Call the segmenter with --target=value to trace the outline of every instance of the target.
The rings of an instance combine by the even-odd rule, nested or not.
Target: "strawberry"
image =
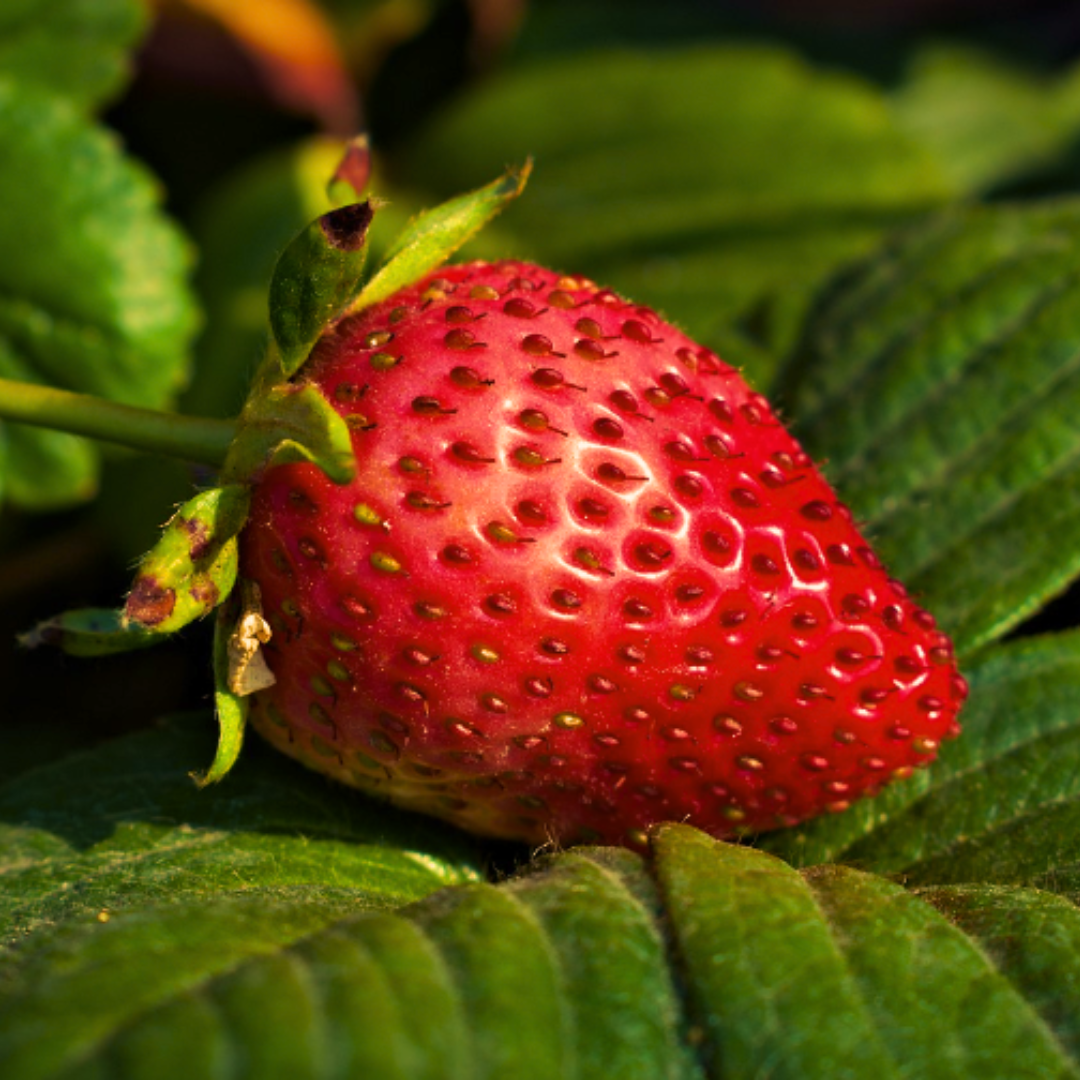
[[[258,481],[241,543],[241,574],[258,583],[273,635],[264,653],[277,684],[254,695],[251,720],[272,743],[315,768],[400,805],[446,818],[475,832],[537,843],[593,841],[640,844],[652,822],[685,819],[717,835],[773,828],[842,808],[932,760],[942,739],[954,736],[966,689],[947,638],[887,573],[832,490],[762,398],[732,368],[651,312],[589,282],[518,262],[451,266],[338,323],[324,334],[299,378],[320,390],[350,426],[359,471],[351,483],[337,486],[309,462],[275,465]]]

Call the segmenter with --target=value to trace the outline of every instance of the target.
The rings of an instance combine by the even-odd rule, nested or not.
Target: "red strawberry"
[[[481,833],[531,841],[639,843],[653,821],[686,819],[715,834],[792,824],[825,810],[837,810],[933,758],[941,740],[959,732],[956,716],[966,692],[947,638],[884,569],[803,451],[738,373],[657,316],[589,283],[518,262],[450,267],[336,326],[320,343],[304,373],[348,419],[359,464],[355,482],[339,488],[306,463],[275,466],[257,485],[242,551],[243,574],[259,582],[274,635],[266,657],[279,681],[254,699],[253,722],[279,748],[346,782]]]

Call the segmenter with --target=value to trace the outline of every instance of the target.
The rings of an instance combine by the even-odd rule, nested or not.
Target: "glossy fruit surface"
[[[278,685],[255,696],[252,720],[272,742],[315,768],[410,808],[444,817],[476,832],[544,842],[638,843],[654,821],[687,820],[718,835],[787,825],[847,804],[933,758],[942,739],[955,735],[965,689],[948,640],[888,575],[839,500],[764,400],[734,370],[651,312],[590,283],[520,262],[449,267],[339,325],[319,343],[303,373],[348,420],[359,464],[355,481],[336,487],[314,465],[277,465],[259,481],[242,543],[242,574],[259,582],[274,636],[265,653]]]

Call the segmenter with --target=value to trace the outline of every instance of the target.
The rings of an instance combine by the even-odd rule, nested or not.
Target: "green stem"
[[[236,421],[190,417],[126,405],[96,397],[22,382],[0,379],[0,418],[85,436],[130,448],[220,467],[237,430]]]

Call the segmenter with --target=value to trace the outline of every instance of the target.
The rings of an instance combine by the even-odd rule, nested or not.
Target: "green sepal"
[[[356,467],[349,427],[316,387],[282,384],[253,395],[245,406],[239,432],[230,449],[222,474],[224,479],[238,483],[250,481],[271,465],[295,461],[313,462],[336,484],[348,483],[354,475]]]
[[[343,206],[322,215],[308,226],[286,247],[275,266],[269,292],[270,326],[281,369],[287,379],[301,367],[325,328],[346,309],[359,292],[366,251],[366,239],[374,211],[370,201]]]
[[[192,772],[191,776],[200,788],[218,782],[230,771],[240,755],[249,709],[248,698],[235,693],[230,686],[230,667],[229,642],[239,622],[236,605],[228,604],[220,606],[216,616],[213,647],[213,667],[215,683],[215,711],[219,726],[219,737],[215,756],[208,770],[203,773]]]
[[[22,647],[33,648],[45,645],[59,648],[69,655],[83,657],[108,655],[141,649],[160,642],[162,636],[133,625],[124,625],[122,612],[114,609],[87,608],[65,612],[41,622],[18,639]]]
[[[123,625],[141,628],[159,635],[172,633],[210,612],[229,595],[235,583],[238,567],[238,535],[246,520],[251,499],[247,485],[233,484],[203,491],[183,505],[168,523],[159,541],[142,561],[124,608]]]
[[[395,241],[384,263],[359,294],[349,310],[355,312],[384,300],[441,265],[507,205],[523,191],[533,164],[529,160],[519,169],[509,170],[497,180],[479,189],[454,198],[414,218]]]

